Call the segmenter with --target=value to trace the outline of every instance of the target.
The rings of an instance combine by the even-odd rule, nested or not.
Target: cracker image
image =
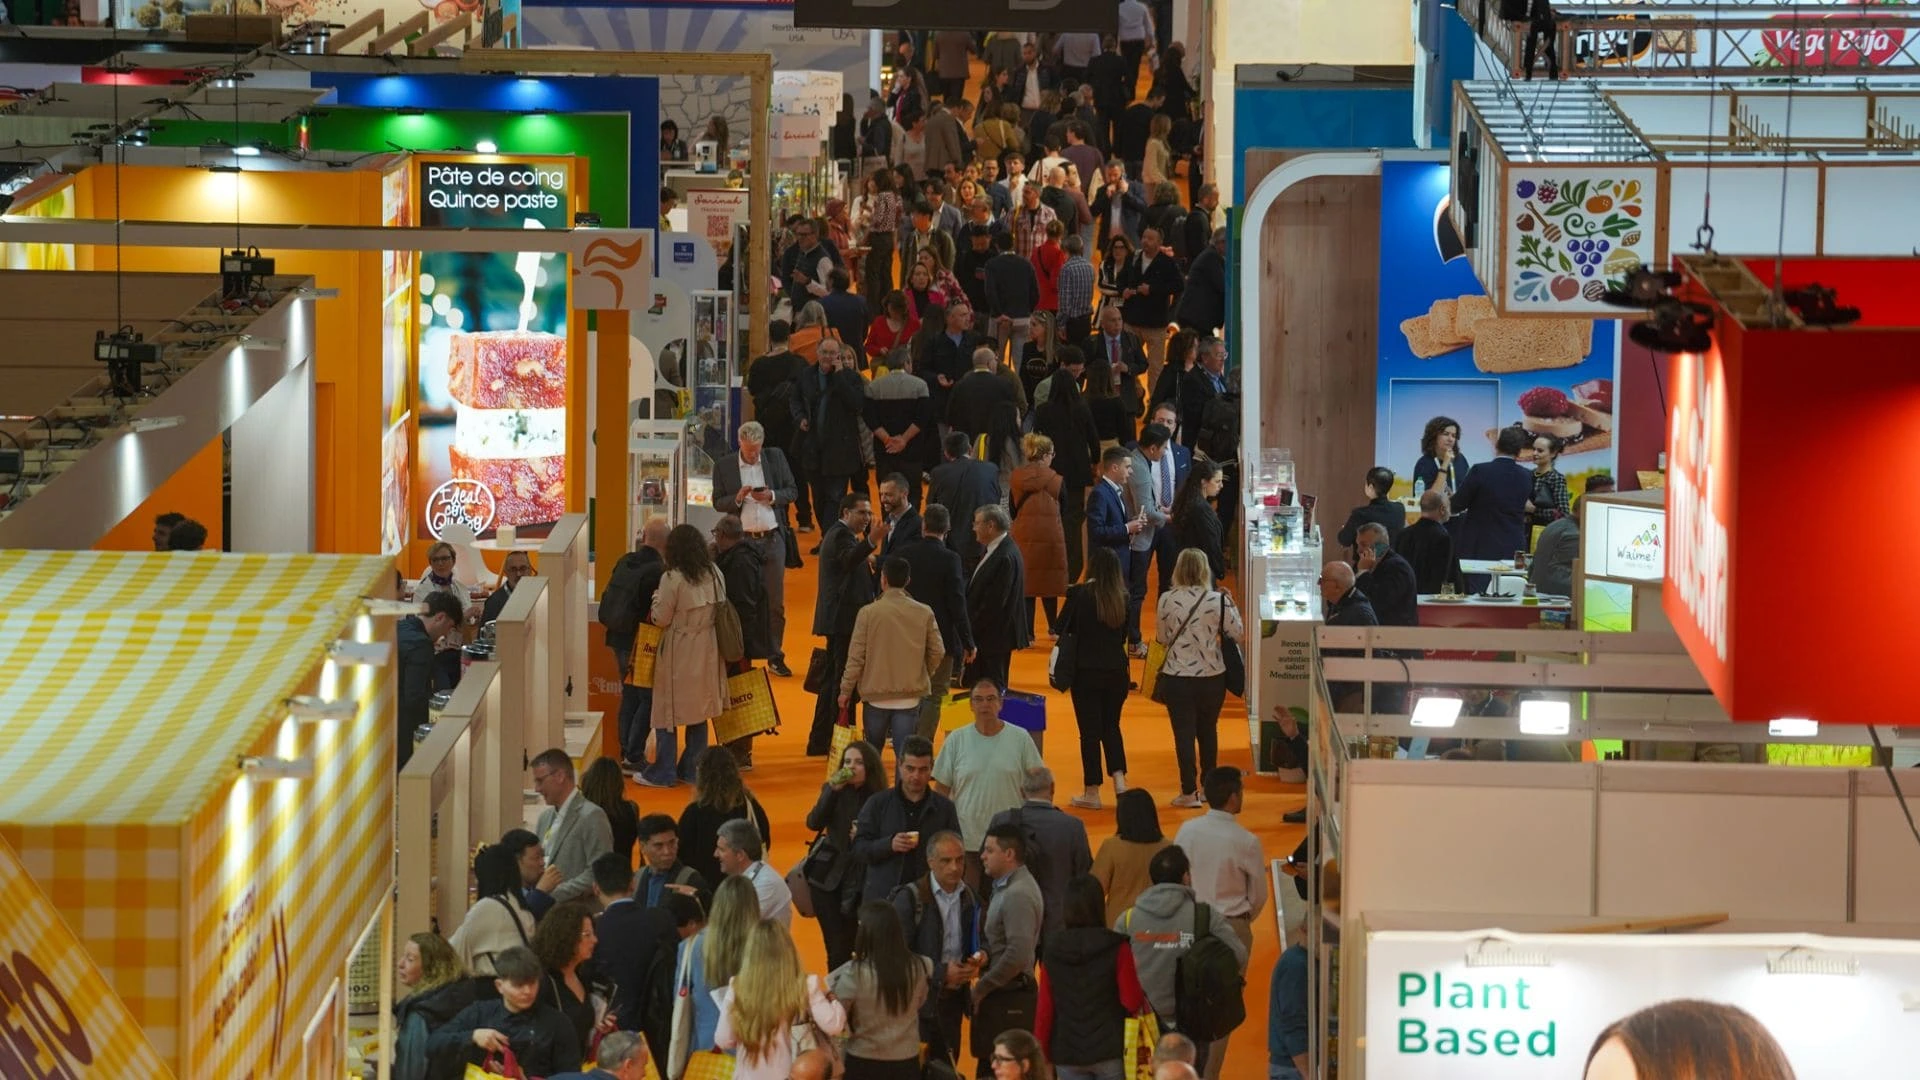
[[[1563,447],[1562,457],[1611,448],[1614,434],[1610,431],[1588,429],[1582,436],[1570,441]]]
[[[1592,323],[1590,319],[1532,319],[1491,317],[1478,320],[1474,325],[1474,364],[1482,372],[1500,374],[1571,367],[1580,363],[1591,351]]]
[[[1423,315],[1401,321],[1400,328],[1413,354],[1422,359],[1430,359],[1458,349],[1465,344],[1435,339],[1429,316]]]
[[[1430,335],[1438,342],[1452,342],[1467,343],[1471,338],[1456,331],[1455,324],[1457,301],[1453,299],[1440,299],[1433,303],[1428,314]]]
[[[1457,299],[1454,318],[1454,332],[1461,340],[1470,340],[1474,338],[1476,324],[1481,320],[1494,317],[1495,313],[1491,299],[1484,295],[1463,295]]]

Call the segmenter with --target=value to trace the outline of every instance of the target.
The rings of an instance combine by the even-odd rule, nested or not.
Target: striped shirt
[[[1047,227],[1057,219],[1051,208],[1042,204],[1031,208],[1021,207],[1014,212],[1015,252],[1025,258],[1031,259],[1034,252],[1047,239]]]
[[[1074,255],[1062,267],[1058,276],[1058,313],[1063,319],[1092,315],[1096,277],[1096,273],[1091,263],[1082,255]]]

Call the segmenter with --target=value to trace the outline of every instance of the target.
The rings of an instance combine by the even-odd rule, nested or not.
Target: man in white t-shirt
[[[998,717],[1004,696],[992,678],[978,679],[970,694],[974,723],[949,733],[941,747],[932,776],[940,791],[954,800],[967,850],[968,883],[977,889],[983,879],[979,851],[994,815],[1023,805],[1022,781],[1027,771],[1045,764],[1028,731],[1008,725]]]
[[[1118,38],[1126,63],[1127,77],[1126,88],[1129,102],[1133,99],[1141,60],[1151,47],[1155,34],[1152,11],[1142,0],[1122,0],[1118,5]]]

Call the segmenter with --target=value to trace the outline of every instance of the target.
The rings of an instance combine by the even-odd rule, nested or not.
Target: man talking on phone
[[[783,451],[766,445],[766,431],[758,421],[749,421],[738,428],[739,452],[721,457],[714,464],[713,507],[720,513],[739,515],[745,545],[758,553],[765,590],[770,632],[769,672],[779,676],[790,677],[783,646],[786,620],[784,594],[787,548],[783,531],[789,527],[785,511],[798,495],[798,485]]]
[[[1369,523],[1357,529],[1356,538],[1358,576],[1354,585],[1370,598],[1380,626],[1418,626],[1417,583],[1411,564],[1391,547],[1388,528],[1378,523]]]

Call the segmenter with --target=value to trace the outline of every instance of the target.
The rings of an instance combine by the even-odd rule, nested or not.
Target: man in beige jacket
[[[898,762],[905,740],[914,733],[922,701],[929,692],[931,674],[939,667],[946,652],[932,608],[913,599],[906,590],[910,575],[909,562],[895,555],[882,565],[882,596],[861,609],[857,615],[838,699],[842,709],[849,704],[856,688],[865,707],[865,737],[877,747],[890,738]]]

